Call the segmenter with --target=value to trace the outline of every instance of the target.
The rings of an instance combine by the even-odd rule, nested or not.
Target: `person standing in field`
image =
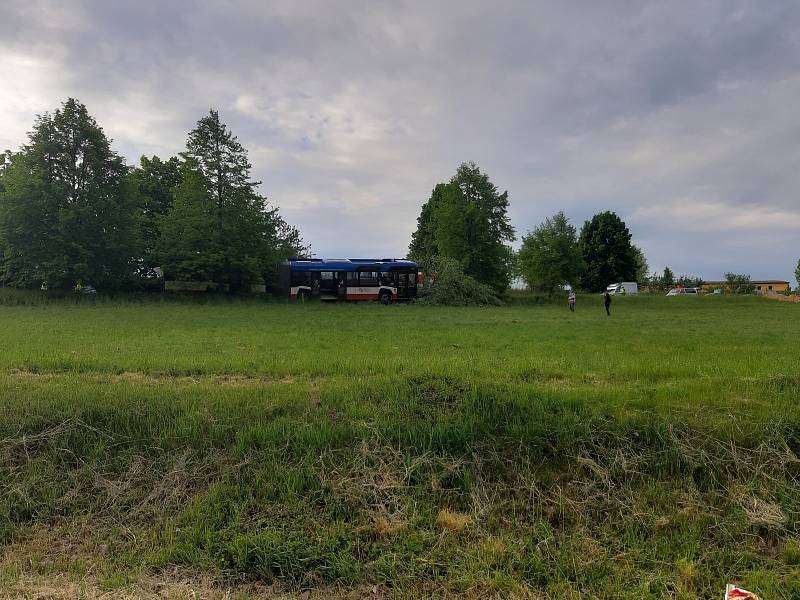
[[[576,296],[573,290],[570,290],[568,296],[568,303],[570,311],[573,312],[575,311]]]
[[[608,291],[606,291],[604,295],[604,304],[606,312],[607,312],[607,316],[610,316],[610,307],[612,300],[610,295]]]

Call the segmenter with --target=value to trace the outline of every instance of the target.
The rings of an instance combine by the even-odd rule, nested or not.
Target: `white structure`
[[[638,284],[635,282],[621,282],[608,285],[607,292],[612,295],[638,294]]]

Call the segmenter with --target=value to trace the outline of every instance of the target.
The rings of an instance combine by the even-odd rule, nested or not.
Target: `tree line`
[[[142,156],[137,166],[127,166],[84,105],[71,97],[52,113],[39,116],[20,151],[0,153],[0,285],[70,289],[85,282],[107,290],[158,287],[162,277],[168,280],[211,283],[218,289],[234,292],[273,282],[276,262],[309,253],[297,229],[287,223],[258,190],[261,182],[253,180],[247,152],[213,109],[188,134],[185,151],[166,159]],[[509,199],[474,162],[462,163],[449,181],[437,184],[421,209],[407,256],[456,279],[458,270],[482,287],[467,287],[475,297],[503,294],[517,276],[532,290],[552,294],[566,284],[590,292],[602,291],[611,282],[634,281],[655,290],[701,285],[700,278],[676,275],[667,267],[662,274],[650,273],[644,253],[634,244],[628,227],[613,211],[600,212],[584,223],[579,232],[560,211],[523,236],[518,253],[510,245],[517,237],[508,217]],[[747,275],[726,274],[738,289],[747,289]],[[800,285],[800,262],[796,274]]]
[[[188,134],[185,151],[166,159],[142,156],[138,166],[127,166],[84,105],[71,97],[53,112],[38,116],[25,144],[16,152],[5,151],[0,159],[0,282],[14,287],[70,288],[88,283],[107,290],[147,288],[162,275],[168,280],[209,282],[221,290],[240,291],[272,281],[275,262],[307,251],[297,229],[288,224],[257,190],[261,182],[253,180],[246,151],[213,109]]]
[[[599,212],[583,223],[579,232],[562,211],[548,218],[522,237],[520,249],[515,253],[510,245],[517,238],[508,216],[509,201],[508,192],[499,190],[475,163],[461,164],[450,181],[437,184],[421,209],[407,255],[432,270],[446,272],[448,281],[456,281],[455,269],[459,267],[462,274],[497,295],[505,293],[516,276],[531,290],[549,295],[564,289],[565,285],[588,292],[602,292],[610,283],[632,281],[651,291],[662,291],[677,287],[700,287],[704,282],[699,276],[677,275],[667,266],[662,273],[651,272],[643,251],[632,242],[632,235],[623,220],[612,211]],[[724,289],[729,292],[748,293],[755,288],[748,274],[726,273]],[[460,282],[464,297],[485,298],[485,290]],[[800,260],[795,275],[800,287]]]
[[[591,292],[604,290],[609,283],[620,281],[637,281],[647,274],[647,263],[641,250],[632,244],[630,232],[625,224],[615,213],[607,211],[597,214],[583,225],[580,234],[563,213],[559,212],[522,237],[521,249],[515,253],[509,244],[517,238],[507,213],[509,205],[508,191],[501,192],[474,163],[463,163],[450,181],[435,186],[429,199],[422,207],[409,249],[409,257],[426,264],[439,257],[448,257],[461,263],[464,274],[489,287],[498,295],[508,290],[513,277],[520,276],[530,289],[551,294],[566,284]]]

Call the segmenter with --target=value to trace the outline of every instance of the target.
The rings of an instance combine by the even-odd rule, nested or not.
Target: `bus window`
[[[329,271],[321,271],[320,276],[321,280],[333,280],[333,272]]]
[[[409,287],[415,287],[416,285],[416,274],[414,273],[409,273],[408,275],[408,279]]]
[[[358,273],[356,272],[347,272],[347,286],[350,287],[357,287],[358,285]]]
[[[311,272],[291,272],[291,286],[300,286],[309,285],[311,282]]]
[[[360,273],[360,286],[377,286],[378,272],[368,272],[364,271]]]

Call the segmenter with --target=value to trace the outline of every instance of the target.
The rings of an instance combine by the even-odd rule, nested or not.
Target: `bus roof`
[[[288,261],[292,271],[350,271],[365,270],[368,268],[383,272],[388,271],[394,268],[417,268],[417,263],[412,261],[397,259],[296,259]]]

